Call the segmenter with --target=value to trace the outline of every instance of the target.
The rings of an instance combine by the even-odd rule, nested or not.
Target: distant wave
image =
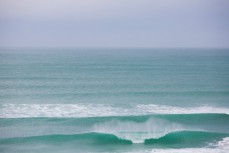
[[[87,97],[98,97],[96,96],[102,97],[100,96],[107,97],[120,97],[118,96],[138,97],[145,96],[143,97],[152,96],[177,96],[181,97],[192,96],[206,96],[210,97],[217,96],[227,96],[229,95],[229,91],[181,91],[183,92],[175,91],[128,91],[121,91],[123,92],[118,91],[90,92],[73,92],[65,91],[67,92],[60,91],[50,92],[42,91],[38,90],[38,91],[33,89],[28,93],[19,94],[18,92],[8,93],[8,91],[1,91],[2,94],[4,94],[0,96],[3,98],[15,97],[32,96],[36,97],[43,96],[43,97],[52,96],[59,97],[68,96]],[[45,80],[45,78],[40,78],[39,76],[39,79]],[[22,88],[24,88],[20,86],[19,85],[20,89]],[[33,79],[36,79],[36,77],[33,77]],[[22,78],[25,79],[30,79],[28,78]],[[53,88],[52,86],[48,88]],[[24,87],[25,88],[25,89],[29,90],[28,89]],[[61,88],[65,88],[67,87],[63,87]],[[4,79],[2,78],[0,78],[0,79]]]
[[[136,115],[159,114],[191,114],[206,113],[210,113],[229,114],[229,108],[215,107],[211,106],[191,107],[185,107],[187,108],[180,107],[170,106],[151,104],[139,104],[132,106],[131,104],[129,108],[105,104],[0,104],[0,118],[14,118],[37,117],[86,117],[109,116],[118,116]]]

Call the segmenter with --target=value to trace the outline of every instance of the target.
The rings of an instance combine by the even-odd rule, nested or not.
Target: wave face
[[[228,136],[228,134],[216,133],[207,132],[199,131],[178,131],[180,132],[175,132],[169,133],[164,136],[157,139],[154,138],[150,139],[146,139],[145,142],[147,144],[160,144],[168,146],[174,146],[177,148],[179,148],[183,146],[183,145],[187,145],[184,147],[201,147],[204,143],[205,145],[208,143],[212,141],[212,140],[217,141],[221,140],[223,138]],[[177,145],[174,145],[175,144]]]
[[[85,133],[69,135],[62,135],[56,134],[52,135],[36,136],[29,137],[15,138],[8,138],[2,139],[0,140],[2,144],[13,143],[35,143],[39,142],[52,143],[67,143],[72,142],[77,143],[98,144],[131,144],[135,143],[131,140],[127,138],[125,139],[121,137],[114,134],[104,133],[100,133],[93,132],[89,133]],[[213,141],[220,140],[225,137],[229,136],[229,134],[217,133],[198,131],[176,131],[178,132],[174,132],[168,133],[163,136],[156,138],[145,139],[142,143],[149,145],[158,145],[157,147],[161,145],[162,147],[166,147],[170,146],[175,148],[190,147],[199,147],[205,144],[205,145]],[[132,132],[131,135],[137,135],[142,133]]]
[[[185,50],[167,49],[163,50],[155,49],[67,49],[63,48],[49,49],[0,49],[0,153],[61,153],[65,152],[70,153],[80,152],[85,153],[134,153],[177,152],[188,153],[192,152],[223,153],[229,152],[229,68],[229,50],[207,49]]]
[[[1,146],[12,146],[16,144],[17,146],[24,145],[32,147],[36,147],[42,144],[43,150],[45,146],[50,146],[54,147],[59,148],[59,145],[66,145],[72,149],[78,150],[78,147],[81,146],[84,151],[88,151],[89,148],[93,150],[93,151],[97,151],[97,146],[104,146],[103,150],[109,150],[111,145],[116,148],[123,148],[128,147],[132,149],[136,149],[155,148],[150,151],[153,152],[163,152],[164,148],[166,152],[166,150],[178,152],[184,151],[185,149],[182,150],[181,148],[199,148],[197,147],[203,148],[203,146],[209,145],[209,149],[205,149],[205,151],[209,150],[210,152],[213,150],[216,152],[225,152],[228,148],[228,139],[229,134],[217,133],[198,131],[179,131],[175,132],[172,132],[158,138],[146,139],[144,140],[144,144],[139,144],[136,146],[134,146],[132,141],[127,139],[120,138],[120,137],[114,134],[100,133],[94,133],[96,132],[78,134],[68,135],[62,135],[58,134],[50,135],[39,136],[16,138],[10,138],[0,139]],[[189,149],[184,152],[193,150],[198,150],[196,149]],[[214,148],[208,144],[214,144]],[[175,148],[179,148],[179,150],[174,150]],[[151,152],[146,150],[143,152]],[[134,134],[139,134],[137,133],[131,133]],[[89,146],[91,147],[84,147]],[[163,148],[163,150],[160,149]]]

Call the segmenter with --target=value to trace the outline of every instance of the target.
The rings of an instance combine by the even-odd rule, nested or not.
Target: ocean
[[[229,152],[229,49],[140,49],[134,49],[90,48],[86,49],[74,48],[0,48],[0,153],[109,153],[189,153],[193,152],[208,153],[224,153]]]

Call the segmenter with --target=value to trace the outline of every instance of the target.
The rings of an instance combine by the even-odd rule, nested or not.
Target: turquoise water
[[[225,49],[81,49],[59,48],[53,49],[38,48],[2,49],[0,51],[0,151],[6,153],[17,152],[21,153],[34,152],[126,152],[229,152],[229,50]]]

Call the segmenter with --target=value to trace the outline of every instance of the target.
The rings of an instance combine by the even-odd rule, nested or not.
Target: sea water
[[[123,152],[127,153],[176,152],[180,153],[199,152],[229,152],[229,49],[114,49],[104,48],[100,49],[52,48],[1,48],[0,53],[0,153],[32,153],[93,152]]]

